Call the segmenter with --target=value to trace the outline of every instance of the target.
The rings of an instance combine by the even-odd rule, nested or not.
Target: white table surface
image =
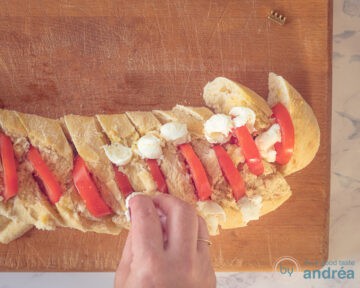
[[[286,281],[275,277],[273,273],[217,273],[218,287],[224,288],[287,287],[360,287],[360,229],[360,115],[359,111],[360,107],[360,0],[334,0],[333,46],[333,97],[332,120],[331,190],[330,227],[330,241],[329,260],[353,260],[356,264],[352,267],[355,271],[355,279],[345,280],[338,279],[332,280],[328,279],[314,280],[303,279],[301,274]],[[30,288],[55,287],[85,287],[89,288],[106,287],[113,287],[114,273],[0,273],[0,288],[25,287]]]

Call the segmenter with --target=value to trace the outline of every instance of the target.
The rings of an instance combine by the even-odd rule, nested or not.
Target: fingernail
[[[127,209],[125,212],[125,216],[128,222],[132,221],[131,220],[131,215],[130,200],[138,195],[145,195],[145,193],[141,192],[133,192],[127,196],[125,200],[125,204]]]

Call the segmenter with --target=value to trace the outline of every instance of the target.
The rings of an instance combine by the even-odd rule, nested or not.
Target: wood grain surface
[[[282,256],[292,256],[301,264],[305,261],[322,261],[328,258],[328,220],[329,198],[331,84],[331,0],[308,1],[269,0],[217,1],[202,0],[194,1],[113,1],[109,0],[87,1],[17,1],[1,1],[0,12],[0,107],[56,118],[68,113],[91,115],[97,113],[111,113],[129,110],[169,109],[175,104],[202,105],[202,88],[207,82],[220,75],[239,81],[266,97],[268,72],[273,71],[285,77],[296,87],[313,108],[318,119],[322,134],[320,150],[315,159],[306,169],[287,178],[293,190],[293,197],[278,209],[241,229],[225,231],[211,240],[215,243],[211,248],[213,263],[217,271],[271,270],[276,259]],[[116,237],[91,233],[82,233],[68,229],[59,229],[54,232],[32,231],[10,245],[0,245],[0,271],[115,271],[127,233]],[[269,21],[266,16],[272,8],[286,15],[288,20],[284,27]]]

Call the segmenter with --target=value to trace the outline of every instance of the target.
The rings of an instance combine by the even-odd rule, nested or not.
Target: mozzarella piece
[[[275,162],[276,158],[276,151],[274,147],[274,143],[281,142],[281,135],[280,126],[277,124],[273,124],[267,131],[263,133],[256,137],[255,142],[259,150],[260,154],[262,158],[269,162]]]
[[[234,107],[230,110],[229,114],[234,117],[233,122],[235,127],[240,127],[246,125],[250,133],[251,133],[257,130],[254,127],[256,116],[255,112],[251,109],[246,107]]]
[[[198,201],[197,204],[197,209],[199,213],[205,220],[207,224],[208,230],[210,235],[215,235],[219,234],[219,225],[220,225],[226,222],[226,215],[224,210],[220,205],[215,202],[211,200],[206,200],[208,201]]]
[[[249,221],[254,220],[258,220],[260,216],[262,205],[262,196],[260,195],[256,195],[252,197],[243,196],[237,203],[237,204],[240,208],[242,214],[243,220],[243,221],[246,225]]]
[[[230,140],[231,134],[231,130],[233,129],[233,125],[232,121],[230,117],[224,114],[216,114],[212,116],[205,122],[204,127],[204,133],[207,140],[211,143],[224,143]]]
[[[190,141],[190,136],[187,129],[187,125],[179,122],[170,122],[161,126],[160,131],[160,135],[167,141],[171,141],[175,145],[179,145]]]
[[[131,199],[138,195],[146,195],[145,193],[141,192],[133,192],[127,196],[125,200],[125,204],[126,208],[125,215],[127,221],[130,222],[131,218],[130,211],[129,207],[130,208],[129,204]]]
[[[128,164],[130,161],[132,157],[132,151],[130,148],[123,145],[119,143],[112,143],[114,144],[102,146],[108,159],[113,163],[118,166],[122,166]]]
[[[139,155],[143,158],[152,159],[157,159],[161,158],[162,155],[161,140],[157,137],[151,134],[147,134],[143,136],[138,140],[137,145]]]

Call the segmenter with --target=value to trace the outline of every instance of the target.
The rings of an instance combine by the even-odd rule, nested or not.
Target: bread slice
[[[118,234],[121,230],[108,217],[100,221],[91,215],[87,210],[85,204],[76,190],[72,181],[73,161],[74,157],[72,149],[65,136],[59,121],[35,115],[19,113],[17,114],[26,130],[31,143],[35,147],[39,150],[44,160],[59,182],[61,186],[63,194],[59,201],[55,205],[66,227],[73,228],[84,232],[91,231],[101,233]]]
[[[117,226],[117,232],[120,232],[120,228],[128,226],[125,216],[125,203],[120,191],[115,180],[115,176],[112,164],[108,159],[102,147],[107,144],[106,139],[96,121],[95,117],[80,116],[74,115],[65,115],[63,119],[67,132],[65,134],[70,135],[72,143],[73,143],[78,153],[85,162],[89,171],[92,175],[93,179],[97,186],[104,200],[107,204],[112,209],[115,214],[111,219]]]
[[[162,148],[163,153],[163,157],[160,161],[160,167],[165,177],[169,193],[191,204],[195,205],[196,199],[195,189],[187,172],[184,160],[181,157],[178,152],[177,147],[167,141]],[[161,122],[156,118],[152,112],[145,112],[135,111],[133,112],[127,112],[126,114],[134,125],[141,135],[148,133],[160,134]]]
[[[269,91],[268,102],[271,107],[280,102],[287,108],[291,116],[293,122],[295,135],[295,143],[293,155],[288,164],[279,167],[279,170],[285,175],[291,174],[307,166],[314,158],[319,148],[320,142],[320,129],[316,118],[313,111],[297,90],[282,77],[277,75],[274,73],[269,73]]]
[[[213,109],[217,113],[223,113],[228,114],[233,107],[240,106],[246,107],[251,109],[255,112],[256,116],[255,128],[259,131],[267,129],[271,124],[269,119],[272,114],[272,111],[264,99],[252,90],[238,83],[223,77],[218,77],[205,85],[203,92],[203,98],[205,101],[206,105]]]
[[[49,202],[44,194],[40,190],[32,175],[32,168],[26,158],[27,152],[30,146],[27,136],[26,130],[19,119],[15,111],[5,110],[0,110],[0,124],[2,131],[10,137],[13,143],[14,151],[18,164],[17,170],[18,176],[18,182],[19,186],[17,195],[6,203],[2,202],[0,204],[0,213],[18,223],[23,222],[23,224],[34,224],[38,229],[53,230],[57,226],[62,226],[62,219],[54,208]]]
[[[107,135],[111,143],[119,143],[128,147],[135,147],[136,141],[139,137],[139,135],[135,128],[125,114],[114,114],[112,115],[97,115],[96,117],[102,128],[104,133]],[[150,173],[147,168],[145,161],[140,158],[136,153],[133,153],[131,162],[121,167],[117,167],[119,170],[127,175],[131,184],[135,191],[140,192],[144,192],[147,194],[153,194],[156,190],[156,185]]]
[[[24,223],[25,222],[17,222],[6,217],[2,216],[0,216],[0,243],[5,244],[7,244],[14,240],[15,240],[23,235],[34,227],[33,225]]]

